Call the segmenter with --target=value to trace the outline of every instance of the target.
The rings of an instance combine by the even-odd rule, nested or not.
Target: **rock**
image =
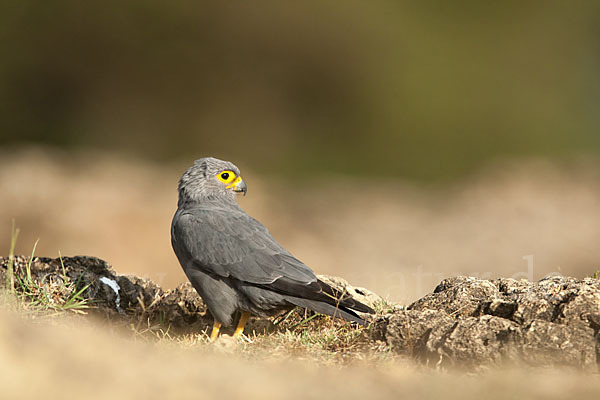
[[[600,280],[591,278],[581,280],[565,277],[549,277],[534,283],[509,279],[483,280],[467,277],[456,277],[443,280],[431,294],[427,295],[410,305],[407,312],[399,311],[386,319],[387,325],[380,327],[385,340],[395,351],[424,359],[429,363],[437,357],[439,366],[454,365],[477,369],[509,362],[524,362],[530,365],[567,365],[594,371],[600,370]],[[415,348],[413,340],[407,340],[408,337],[417,338],[424,346]]]
[[[567,323],[572,325],[576,324],[585,327],[590,327],[598,332],[598,322],[594,323],[600,315],[600,279],[587,278],[577,283],[571,282],[572,285],[577,287],[570,296],[567,301],[562,304],[557,316],[560,322]]]
[[[437,350],[442,342],[445,338],[446,333],[450,332],[455,322],[446,312],[437,310],[426,310],[422,311],[408,310],[401,310],[388,317],[385,326],[383,336],[393,351],[412,356],[428,363],[437,363],[439,359]]]
[[[598,366],[596,350],[598,342],[593,329],[577,325],[570,326],[558,324],[541,320],[535,320],[530,325],[523,329],[523,337],[522,356],[527,363],[533,365],[567,365],[595,371]]]
[[[481,314],[482,308],[495,299],[498,292],[498,287],[491,282],[470,277],[457,277],[443,280],[435,289],[434,292],[416,301],[409,306],[410,310],[442,309],[452,316],[472,316]]]
[[[382,302],[382,298],[369,290],[361,287],[355,287],[351,285],[345,280],[343,278],[326,275],[318,275],[318,279],[319,279],[333,287],[339,291],[343,293],[350,294],[353,298],[362,303],[369,306],[369,307],[374,308],[378,302]]]
[[[439,364],[444,366],[455,365],[472,368],[489,365],[499,364],[505,361],[517,359],[522,335],[518,325],[510,320],[490,315],[479,317],[471,317],[459,319],[452,328],[446,332],[441,332],[443,339],[439,341],[439,345],[436,349],[440,356]]]

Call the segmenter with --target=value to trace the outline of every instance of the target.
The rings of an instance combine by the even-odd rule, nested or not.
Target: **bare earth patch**
[[[323,277],[342,291],[349,292],[378,311],[375,316],[364,315],[371,323],[367,329],[299,309],[272,319],[253,318],[246,329],[246,343],[238,343],[222,335],[215,348],[267,358],[289,355],[326,362],[342,363],[355,360],[381,360],[400,355],[417,363],[439,369],[454,367],[476,371],[513,364],[543,367],[565,366],[598,373],[600,362],[600,280],[593,278],[578,279],[563,277],[550,277],[534,283],[523,280],[506,279],[482,280],[470,277],[455,277],[444,280],[432,292],[407,307],[387,302],[366,289],[353,287],[340,278]],[[46,296],[52,304],[64,304],[76,294],[86,307],[73,309],[81,313],[91,314],[106,322],[131,329],[136,335],[158,340],[167,338],[177,341],[194,341],[205,343],[212,319],[201,299],[188,283],[167,291],[147,279],[116,274],[106,262],[92,257],[69,257],[57,259],[16,257],[14,265],[17,282],[24,282],[29,275],[39,290],[38,296]],[[23,308],[43,302],[36,300],[21,283],[17,288],[17,296],[21,292]],[[4,279],[8,259],[0,258],[0,279]]]

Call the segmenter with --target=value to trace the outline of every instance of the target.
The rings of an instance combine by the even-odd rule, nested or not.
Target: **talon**
[[[250,316],[250,312],[242,312],[241,316],[236,329],[233,335],[233,337],[238,338],[243,335],[244,328]]]
[[[211,343],[215,341],[217,338],[218,337],[221,325],[221,323],[220,323],[215,320],[213,324],[213,325],[210,337],[210,341]]]

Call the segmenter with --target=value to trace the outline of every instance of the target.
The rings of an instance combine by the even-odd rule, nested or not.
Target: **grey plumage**
[[[232,163],[212,158],[201,158],[183,174],[179,183],[179,195],[178,208],[173,218],[171,230],[172,246],[187,277],[208,306],[215,320],[226,326],[231,325],[234,313],[239,310],[262,316],[270,316],[297,306],[309,308],[317,312],[364,324],[364,320],[353,311],[372,313],[372,309],[347,295],[339,292],[317,278],[312,270],[285,250],[269,233],[261,223],[247,214],[240,208],[235,199],[236,192],[246,192],[246,186],[241,178],[239,169]]]

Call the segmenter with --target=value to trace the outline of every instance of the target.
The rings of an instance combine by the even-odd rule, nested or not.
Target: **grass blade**
[[[34,256],[39,240],[38,238],[34,244],[32,251],[31,256],[29,260],[26,268],[27,280],[28,283],[32,283],[31,268],[32,262],[34,258]]]
[[[7,275],[6,282],[7,288],[10,294],[14,294],[15,288],[14,283],[14,252],[16,245],[17,239],[19,234],[19,230],[17,227],[15,230],[15,222],[13,218],[12,222],[11,233],[11,244],[9,254],[9,260],[7,268]]]
[[[310,321],[316,317],[316,316],[321,314],[316,313],[311,316],[293,325],[288,329],[291,330]]]
[[[61,252],[59,250],[59,258],[63,274],[64,279],[65,278],[67,277],[65,268]]]

